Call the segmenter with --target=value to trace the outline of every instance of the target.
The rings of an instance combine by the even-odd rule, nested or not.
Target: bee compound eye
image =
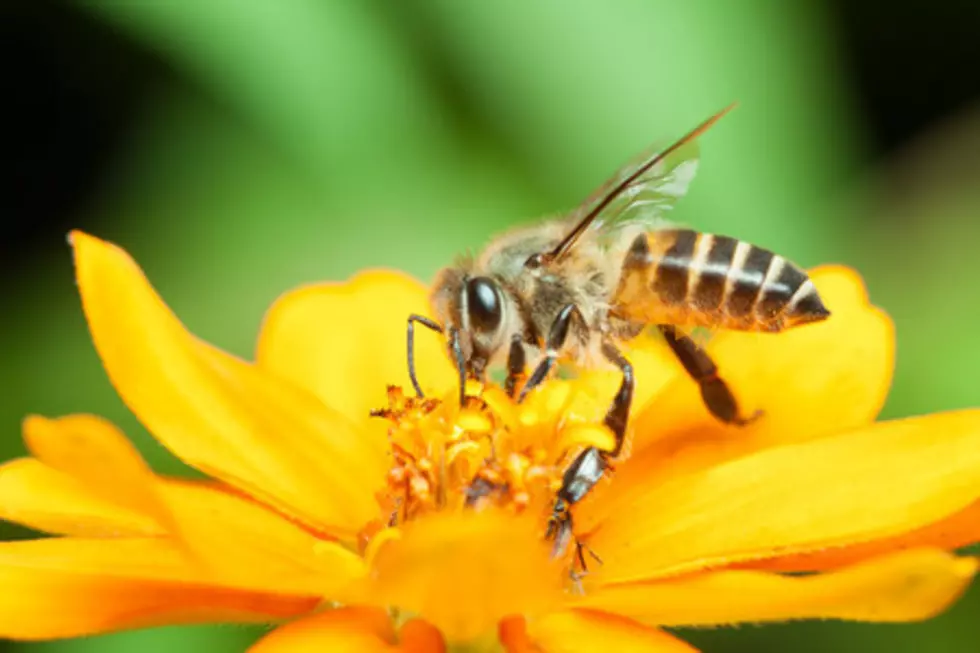
[[[475,277],[467,282],[466,289],[467,306],[470,328],[485,332],[492,332],[498,328],[502,319],[502,303],[498,286],[494,281],[485,277]]]

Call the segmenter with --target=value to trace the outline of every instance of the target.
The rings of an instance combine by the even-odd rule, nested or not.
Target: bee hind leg
[[[711,414],[723,423],[742,426],[752,423],[762,415],[762,410],[758,411],[747,417],[742,417],[736,400],[724,380],[719,376],[717,367],[709,355],[690,338],[683,334],[679,334],[673,325],[659,325],[658,328],[668,344],[690,377],[698,383],[704,404]]]

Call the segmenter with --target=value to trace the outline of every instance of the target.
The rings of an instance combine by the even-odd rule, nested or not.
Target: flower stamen
[[[554,501],[570,456],[589,446],[607,450],[614,448],[614,438],[605,426],[568,417],[565,410],[572,395],[564,382],[555,382],[526,404],[518,405],[498,387],[468,385],[465,403],[461,408],[453,395],[445,400],[407,396],[400,387],[388,387],[388,407],[372,411],[372,415],[388,420],[391,458],[387,487],[379,501],[392,517],[388,527],[399,527],[404,523],[441,510],[483,510],[491,507],[521,514],[529,511],[540,516],[544,538],[553,515]],[[535,432],[535,437],[528,437],[528,430]]]

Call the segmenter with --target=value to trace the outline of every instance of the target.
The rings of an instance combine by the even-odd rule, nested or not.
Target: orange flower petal
[[[51,468],[77,480],[92,495],[145,516],[167,528],[172,527],[172,519],[156,492],[155,476],[129,441],[116,427],[106,420],[92,415],[79,414],[52,420],[37,416],[29,416],[24,421],[24,437],[28,448],[35,457]]]
[[[892,537],[940,521],[980,499],[980,411],[961,411],[876,424],[858,431],[767,450],[705,470],[699,470],[628,487],[609,505],[602,497],[586,506],[595,516],[610,512],[588,542],[605,563],[593,573],[605,582],[638,581],[704,569]]]
[[[853,271],[836,265],[813,269],[811,276],[833,316],[826,321],[775,334],[721,332],[707,348],[738,400],[745,416],[761,408],[764,417],[745,427],[725,427],[707,413],[696,384],[682,373],[635,417],[635,450],[639,451],[654,442],[672,448],[697,442],[709,442],[720,449],[719,458],[785,442],[803,440],[859,426],[874,420],[883,405],[891,382],[894,363],[894,328],[889,316],[870,304],[861,278]]]
[[[388,614],[380,608],[364,607],[347,607],[326,611],[285,625],[275,630],[248,649],[248,653],[308,653],[314,651],[356,651],[360,653],[383,652],[390,653],[398,649],[392,645],[396,637]]]
[[[322,540],[264,506],[215,486],[181,481],[170,481],[159,488],[180,526],[180,534],[185,544],[206,568],[226,585],[256,590],[321,596],[330,599],[341,599],[345,588],[365,575],[366,567],[360,557],[336,542]]]
[[[311,391],[323,401],[358,423],[367,419],[370,410],[387,406],[386,387],[392,384],[411,389],[407,368],[406,334],[407,318],[412,314],[430,315],[427,289],[414,279],[396,272],[379,270],[359,274],[347,282],[313,285],[287,293],[277,300],[266,315],[259,340],[256,357],[257,364]],[[446,353],[445,337],[416,324],[415,349],[419,381],[425,390],[438,396],[452,388],[457,381]]]
[[[977,571],[977,559],[960,557],[936,549],[918,549],[893,554],[833,572],[797,577],[750,571],[726,571],[696,575],[647,584],[632,584],[601,588],[577,602],[584,607],[613,612],[647,623],[668,626],[701,626],[814,618],[885,622],[903,622],[927,619],[944,610],[963,593]]]
[[[635,381],[633,404],[635,417],[644,413],[640,412],[669,388],[673,388],[683,376],[683,381],[690,383],[689,379],[677,362],[676,358],[661,340],[646,333],[631,341],[620,345],[623,353],[633,366]],[[602,412],[598,414],[597,419],[602,420],[622,381],[622,373],[618,370],[612,370],[601,367],[590,367],[579,370],[577,385],[583,386],[595,396],[602,398]],[[642,446],[647,446],[650,439],[644,434],[637,433],[636,437]],[[631,430],[637,430],[635,426]]]
[[[34,454],[63,471],[56,470],[35,459],[24,459],[0,467],[0,515],[50,532],[89,536],[130,536],[172,534],[196,555],[197,561],[228,585],[248,589],[334,597],[347,585],[364,575],[366,569],[360,557],[335,542],[322,540],[266,507],[223,489],[218,484],[156,479],[121,433],[102,420],[85,415],[52,420],[34,417],[25,422],[25,437]]]
[[[74,637],[127,629],[164,625],[215,622],[266,622],[305,613],[316,605],[317,599],[238,591],[197,581],[198,572],[184,562],[177,548],[162,539],[92,540],[56,539],[0,543],[0,637],[31,640]]]
[[[396,636],[386,609],[356,606],[334,609],[304,618],[276,629],[249,649],[249,653],[308,653],[314,651],[354,651],[367,653],[373,651],[392,653],[399,651],[406,653],[444,653],[445,645],[439,632],[430,625],[417,619],[409,620]]]
[[[410,653],[446,653],[446,643],[440,631],[426,621],[419,619],[411,619],[403,625],[399,633],[400,645],[400,650]]]
[[[393,605],[413,612],[434,625],[452,641],[468,641],[495,631],[497,622],[508,614],[533,614],[546,608],[561,597],[562,569],[550,560],[547,545],[542,541],[540,523],[536,520],[493,511],[474,513],[435,514],[407,524],[400,538],[392,539],[381,546],[374,559],[373,571],[374,581],[365,588],[364,600],[381,605]]]
[[[498,640],[506,653],[542,653],[542,649],[532,642],[528,633],[526,619],[520,615],[512,615],[505,618],[498,623]]]
[[[146,536],[165,534],[166,529],[151,516],[133,510],[93,493],[78,481],[31,458],[22,458],[0,465],[0,518],[25,525],[40,531],[49,533],[95,537]]]
[[[159,440],[185,462],[277,507],[313,526],[351,534],[378,512],[372,492],[382,486],[386,461],[342,416],[327,408],[313,396],[271,377],[253,366],[207,346],[189,334],[153,290],[133,260],[117,247],[74,231],[77,277],[93,339],[113,384],[125,402]]]
[[[528,624],[528,634],[545,653],[583,653],[597,651],[635,651],[645,653],[696,653],[696,649],[684,642],[662,631],[642,625],[616,615],[578,610],[568,610],[547,615]]]
[[[768,559],[744,563],[736,566],[741,568],[776,571],[817,571],[838,568],[890,552],[904,549],[929,547],[947,550],[953,550],[980,541],[980,500],[941,520],[913,530],[890,537],[844,546],[803,553],[784,555]]]

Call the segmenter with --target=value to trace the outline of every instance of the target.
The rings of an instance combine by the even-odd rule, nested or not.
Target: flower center
[[[391,462],[386,488],[379,500],[389,522],[383,526],[397,527],[410,520],[440,510],[483,510],[491,506],[520,514],[529,511],[541,518],[543,538],[567,464],[576,453],[589,446],[610,450],[614,443],[612,434],[596,417],[598,404],[587,390],[570,382],[555,381],[545,385],[518,406],[500,387],[469,382],[463,407],[454,399],[407,397],[400,387],[388,387],[388,407],[373,412],[374,416],[388,420]],[[369,540],[373,533],[364,533]]]

